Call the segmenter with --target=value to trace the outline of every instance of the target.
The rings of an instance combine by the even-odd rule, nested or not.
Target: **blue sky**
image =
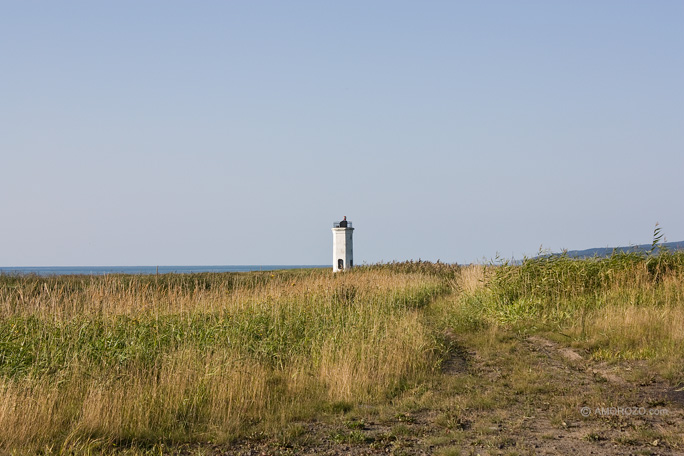
[[[540,247],[555,250],[649,243],[657,221],[670,241],[684,240],[684,28],[683,1],[359,2],[195,2],[166,1],[66,2],[1,2],[0,7],[0,211],[0,265],[330,264],[332,251],[331,223],[345,215],[355,224],[355,263],[423,258],[464,263],[502,257],[534,255]]]

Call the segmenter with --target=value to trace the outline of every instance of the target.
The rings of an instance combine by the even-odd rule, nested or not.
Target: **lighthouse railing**
[[[344,228],[344,227],[348,228],[352,228],[352,222],[348,221],[344,221],[346,222],[334,222],[333,224],[333,228]],[[346,225],[346,226],[344,225],[345,223]]]

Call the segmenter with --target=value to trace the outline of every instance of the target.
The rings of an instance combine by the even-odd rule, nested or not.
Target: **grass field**
[[[537,454],[544,451],[661,454],[684,452],[681,385],[684,381],[684,254],[664,252],[654,257],[620,253],[606,259],[577,260],[561,257],[527,260],[521,265],[461,266],[416,262],[368,266],[337,274],[322,270],[146,276],[60,277],[0,276],[0,452],[11,454],[111,453],[116,454],[349,454]],[[619,407],[667,410],[667,416],[582,416],[580,408]]]

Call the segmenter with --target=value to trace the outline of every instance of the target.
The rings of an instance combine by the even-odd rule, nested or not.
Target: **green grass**
[[[337,275],[324,271],[199,275],[75,277],[0,277],[0,445],[6,449],[68,443],[65,438],[90,441],[153,443],[162,438],[180,443],[208,439],[223,441],[260,432],[275,432],[291,421],[304,418],[340,403],[383,401],[422,379],[436,365],[438,353],[428,329],[421,325],[420,312],[433,298],[448,291],[442,280],[433,275],[368,268]]]
[[[486,283],[470,293],[461,293],[453,309],[434,309],[445,326],[463,331],[476,331],[495,326],[523,335],[540,333],[554,340],[589,352],[589,357],[596,360],[650,360],[655,371],[674,382],[684,381],[684,375],[675,366],[684,359],[684,252],[663,252],[653,257],[642,253],[617,253],[608,258],[574,259],[563,255],[528,259],[520,265],[487,266],[482,273],[487,276]]]
[[[566,395],[552,411],[561,424],[579,400],[563,389],[562,382],[530,367],[539,361],[521,352],[522,340],[535,333],[582,352],[588,360],[618,362],[634,360],[648,361],[650,371],[674,383],[684,381],[681,366],[684,359],[684,253],[663,252],[656,256],[618,253],[609,258],[578,260],[562,256],[525,260],[523,264],[462,267],[421,261],[367,266],[336,275],[322,270],[147,276],[62,277],[0,276],[0,452],[103,452],[138,448],[141,454],[176,445],[208,442],[229,443],[243,438],[297,442],[303,440],[303,422],[337,416],[346,424],[331,438],[344,444],[385,444],[368,433],[360,405],[387,412],[393,438],[411,438],[417,425],[413,414],[432,407],[436,427],[460,439],[468,432],[485,432],[492,424],[476,421],[472,414],[494,415],[510,406],[534,409],[530,399]],[[467,351],[474,349],[485,362],[479,375],[472,373]],[[463,357],[462,367],[449,361]],[[456,369],[448,376],[442,369]]]

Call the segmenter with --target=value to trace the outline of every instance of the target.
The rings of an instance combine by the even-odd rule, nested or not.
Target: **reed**
[[[559,340],[587,350],[592,358],[599,360],[646,360],[652,363],[653,372],[660,374],[674,383],[684,381],[684,374],[680,366],[684,357],[684,252],[663,251],[656,255],[639,253],[618,253],[606,258],[574,259],[563,255],[528,259],[520,265],[506,265],[490,266],[484,287],[466,288],[459,298],[454,322],[463,328],[477,326],[501,326],[512,329],[520,334],[544,332]]]
[[[645,361],[651,374],[660,375],[674,384],[684,381],[684,253],[662,252],[655,254],[619,253],[610,257],[578,260],[562,256],[531,258],[518,265],[477,265],[468,267],[419,261],[363,266],[337,275],[325,270],[147,276],[124,275],[65,277],[0,276],[0,453],[96,453],[121,448],[135,449],[195,442],[229,442],[239,438],[279,435],[295,423],[320,417],[361,404],[382,407],[443,381],[442,367],[454,369],[452,356],[474,345],[481,355],[494,359],[531,334],[539,333],[581,350],[595,360],[614,362]],[[519,373],[513,389],[532,395],[534,378],[524,360],[510,352],[500,367]],[[474,396],[466,402],[476,409],[494,408],[512,397]]]
[[[0,449],[31,452],[49,447],[70,448],[74,445],[159,442],[225,441],[256,432],[268,432],[290,421],[305,418],[337,402],[381,401],[424,378],[437,364],[438,355],[434,338],[419,313],[434,297],[448,290],[441,279],[432,274],[403,272],[384,268],[362,268],[342,274],[316,270],[294,272],[173,275],[155,277],[118,275],[99,277],[0,277]]]

